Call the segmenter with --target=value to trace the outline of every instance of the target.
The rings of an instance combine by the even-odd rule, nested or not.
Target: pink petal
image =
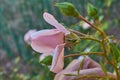
[[[61,45],[57,45],[57,47],[55,49],[53,57],[52,65],[50,71],[55,72],[53,73],[57,73],[63,70],[64,64],[64,45],[66,44],[59,44]]]
[[[27,33],[26,33],[24,37],[24,41],[28,44],[32,43],[31,42],[31,40],[30,35],[35,32],[37,31],[34,29],[29,30]]]
[[[65,28],[65,27],[58,22],[54,17],[54,16],[46,12],[43,14],[43,18],[46,19],[44,20],[55,27],[57,28],[55,29],[59,29],[57,30],[64,32],[66,35],[69,34],[71,33],[66,29]]]
[[[42,53],[53,53],[53,52],[57,45],[64,43],[64,33],[59,31],[60,30],[54,29],[50,29],[52,30],[41,30],[31,35],[31,47],[36,51]]]
[[[83,23],[83,29],[88,29],[90,26],[88,23]]]

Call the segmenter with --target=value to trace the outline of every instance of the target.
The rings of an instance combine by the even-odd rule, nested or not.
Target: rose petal
[[[53,29],[49,30],[41,30],[37,32],[35,32],[35,33],[31,35],[31,47],[36,51],[42,53],[53,53],[53,52],[57,45],[64,43],[64,33],[59,31],[56,29]]]
[[[28,44],[32,43],[31,42],[31,40],[30,35],[35,32],[37,31],[34,29],[29,30],[27,33],[26,33],[24,37],[24,41]]]
[[[90,26],[88,23],[83,23],[83,29],[88,29]]]
[[[57,73],[63,70],[64,64],[64,45],[66,44],[59,44],[61,45],[57,45],[57,47],[55,49],[53,57],[52,65],[50,71],[55,72],[53,73]]]
[[[43,18],[46,19],[44,20],[55,27],[57,28],[55,29],[59,29],[57,30],[64,32],[67,36],[67,34],[71,34],[70,33],[67,29],[66,30],[64,26],[59,23],[58,22],[55,18],[53,18],[55,17],[50,14],[46,12],[43,14]]]

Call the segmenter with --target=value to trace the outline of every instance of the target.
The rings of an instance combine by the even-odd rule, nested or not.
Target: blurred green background
[[[59,10],[53,5],[57,2],[62,2],[67,1],[73,3],[78,10],[81,14],[81,15],[85,16],[87,15],[86,10],[86,5],[88,2],[94,5],[98,9],[100,17],[101,16],[103,16],[103,21],[105,27],[106,33],[110,35],[114,35],[117,39],[120,39],[120,0],[0,0],[0,80],[53,80],[53,78],[54,74],[50,72],[48,68],[45,66],[44,66],[39,63],[39,54],[34,53],[32,49],[28,46],[26,44],[23,39],[26,32],[31,29],[37,29],[37,30],[49,28],[54,28],[54,27],[46,23],[43,19],[43,18],[42,14],[46,11],[54,15],[59,22],[65,23],[66,26],[70,26],[77,23],[79,20],[75,18],[70,17],[66,17],[59,12]],[[87,32],[87,30],[83,30],[79,25],[77,28],[77,29],[83,32]],[[82,46],[77,46],[81,49],[85,49],[84,48],[89,45],[84,45],[84,47]]]

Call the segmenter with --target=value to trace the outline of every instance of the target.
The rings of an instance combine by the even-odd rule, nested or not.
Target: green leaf
[[[47,56],[42,60],[39,62],[46,65],[51,65],[52,61],[52,57],[53,56],[49,55]]]
[[[119,63],[120,59],[120,51],[115,44],[111,43],[110,45],[111,49],[111,52],[116,61],[118,61]]]
[[[105,74],[107,74],[107,69],[106,71],[105,66],[101,61],[100,63],[101,67]]]
[[[92,4],[88,3],[87,6],[87,12],[88,16],[93,17],[97,17],[98,11],[97,10]]]
[[[77,71],[78,77],[80,75],[80,71],[82,68],[84,63],[85,57],[84,55],[84,59],[83,57],[82,61],[80,61],[80,66]]]
[[[117,65],[120,69],[120,62],[118,62]]]
[[[60,3],[56,3],[55,6],[58,7],[62,14],[67,15],[65,16],[69,16],[78,17],[79,15],[78,11],[77,11],[72,3],[67,2],[64,2]]]
[[[108,7],[110,7],[112,3],[114,0],[105,0],[105,5]]]
[[[106,22],[103,22],[102,25],[101,25],[103,30],[105,31],[109,29],[109,24],[106,20]]]

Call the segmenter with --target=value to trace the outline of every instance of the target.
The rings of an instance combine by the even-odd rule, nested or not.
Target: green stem
[[[95,26],[95,25],[92,24],[82,16],[80,15],[77,17],[81,19],[90,25],[92,27],[98,31],[102,34],[102,38],[105,39],[106,35],[104,32],[105,31],[103,31]]]
[[[120,76],[118,68],[115,68],[116,73],[117,77],[117,80],[120,80]]]
[[[97,39],[90,37],[80,37],[80,39],[86,39],[95,41],[99,43],[101,43],[101,41]]]
[[[107,50],[106,50],[104,42],[106,41],[102,40],[101,45],[103,49],[104,53],[104,56],[108,62],[114,66],[113,64],[109,59],[107,55]]]
[[[84,34],[80,32],[73,30],[70,29],[70,31],[78,35],[80,39],[87,39],[95,41],[101,43],[101,41],[92,37],[89,35]],[[81,37],[81,36],[85,36],[86,37]]]
[[[101,52],[74,52],[76,53],[80,53],[78,54],[72,54],[64,56],[64,58],[72,57],[77,56],[81,56],[94,54],[99,55],[103,55],[105,53]]]
[[[68,30],[80,36],[86,36],[86,34],[80,32],[75,30],[70,29]]]
[[[96,79],[100,78],[104,79],[103,80],[107,78],[105,77],[109,77],[110,80],[114,80],[116,79],[110,76],[103,76],[91,75],[82,75],[81,77],[81,75],[75,79],[73,80],[80,80],[86,78],[84,79],[94,78],[98,78]]]
[[[117,66],[113,63],[111,62],[106,53],[107,53],[106,49],[104,45],[104,41],[102,41],[101,45],[102,45],[104,53],[104,56],[107,61],[114,67],[116,73],[117,79],[118,80],[120,80],[119,72],[118,71]]]

